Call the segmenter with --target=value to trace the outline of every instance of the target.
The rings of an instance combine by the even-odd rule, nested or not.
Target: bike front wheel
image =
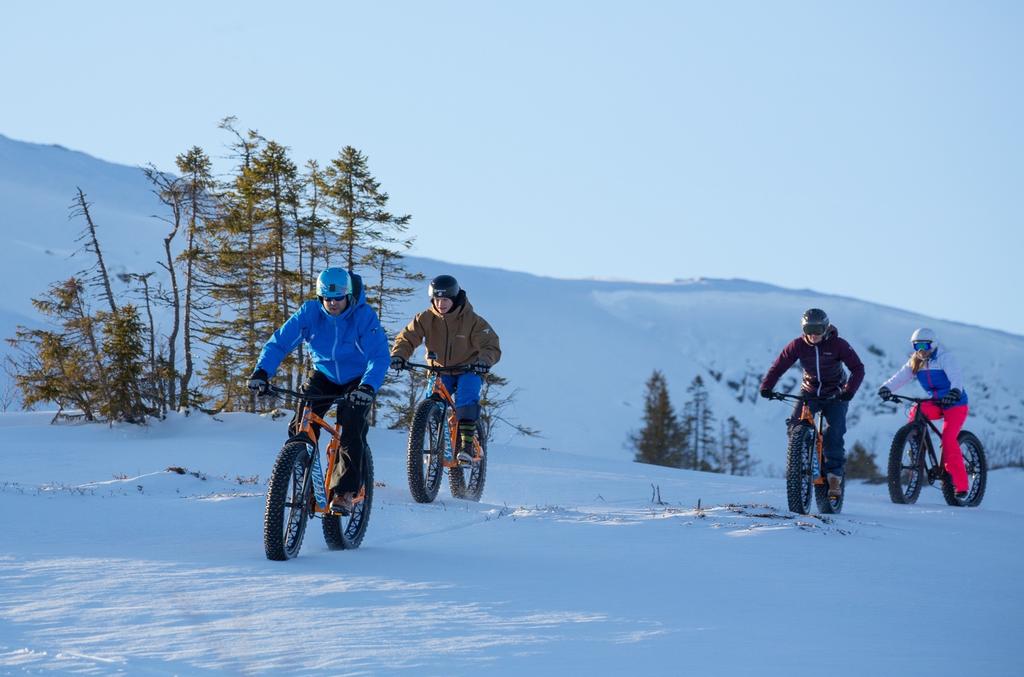
[[[410,429],[407,451],[407,473],[409,489],[414,500],[421,503],[429,503],[435,499],[442,481],[443,469],[442,465],[447,438],[445,427],[445,405],[433,399],[426,399],[418,405]]]
[[[266,557],[271,560],[282,561],[296,557],[301,547],[312,504],[312,483],[310,446],[302,442],[289,442],[281,450],[275,463],[268,485],[264,521],[264,541]]]
[[[902,504],[914,504],[918,498],[926,477],[924,441],[925,430],[919,425],[911,423],[903,426],[895,433],[891,446],[889,457],[887,478],[890,498],[893,503]]]
[[[473,501],[480,501],[486,480],[487,456],[486,441],[482,424],[478,419],[476,427],[476,437],[479,442],[481,450],[481,456],[479,460],[467,466],[460,465],[449,469],[449,485],[453,497]]]
[[[979,505],[984,497],[987,481],[987,462],[984,450],[980,441],[974,434],[968,431],[960,431],[957,440],[960,446],[969,483],[968,496],[962,500],[956,498],[952,480],[948,473],[943,472],[942,483],[942,493],[947,504],[953,506],[975,507]]]
[[[787,454],[786,482],[788,506],[790,511],[805,514],[810,510],[812,491],[812,462],[811,455],[814,451],[815,432],[811,426],[802,424],[791,426]]]

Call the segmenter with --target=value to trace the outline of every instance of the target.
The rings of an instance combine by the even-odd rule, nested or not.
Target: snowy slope
[[[1024,622],[1024,584],[1017,573],[1024,539],[1024,471],[993,472],[985,502],[977,509],[949,509],[930,487],[915,506],[892,505],[883,487],[850,483],[844,514],[828,519],[787,513],[781,480],[719,476],[507,446],[493,448],[487,488],[480,504],[452,500],[444,488],[435,505],[414,504],[405,486],[403,435],[371,431],[379,487],[366,538],[359,551],[330,552],[313,521],[298,560],[267,562],[262,551],[263,490],[285,423],[249,415],[175,418],[148,427],[48,426],[48,414],[0,414],[0,674],[245,674],[278,673],[361,675],[578,674],[827,675],[1020,675],[1016,633]],[[163,472],[175,464],[199,475]],[[656,485],[664,504],[650,500]]]
[[[612,459],[633,457],[624,446],[629,431],[639,427],[644,383],[655,367],[665,371],[676,406],[682,407],[690,381],[699,374],[708,386],[714,412],[720,421],[733,414],[750,429],[752,451],[761,462],[758,472],[771,475],[782,467],[783,422],[789,407],[756,398],[756,383],[783,345],[799,332],[799,316],[808,306],[826,307],[842,335],[851,341],[867,365],[867,381],[851,407],[848,447],[859,440],[883,460],[892,432],[901,424],[903,411],[879,403],[873,393],[907,356],[909,335],[916,326],[929,325],[959,354],[967,375],[973,413],[967,424],[994,450],[1021,439],[1024,423],[1019,385],[1024,379],[1024,337],[934,319],[866,302],[740,280],[688,280],[659,285],[595,280],[567,280],[412,258],[409,264],[430,276],[449,271],[461,280],[477,310],[492,322],[501,337],[504,355],[498,370],[520,390],[512,417],[541,431],[544,437],[515,443]],[[66,222],[66,208],[79,184],[90,195],[111,268],[138,271],[158,270],[164,226],[149,215],[160,212],[139,170],[113,165],[62,148],[21,143],[0,136],[0,234],[10,245],[0,249],[0,333],[10,336],[15,324],[36,319],[27,299],[84,265],[80,258],[65,259],[82,224]],[[424,295],[411,300],[384,323],[394,332],[427,303]],[[782,382],[793,383],[799,374],[793,370]],[[504,235],[489,233],[498,248]]]

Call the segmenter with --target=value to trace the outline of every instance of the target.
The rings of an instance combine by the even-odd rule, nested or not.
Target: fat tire
[[[950,475],[946,472],[942,473],[941,491],[946,502],[949,506],[968,507],[977,507],[983,499],[987,483],[987,462],[984,450],[980,441],[972,432],[962,430],[959,434],[957,440],[963,452],[965,468],[970,482],[967,499],[958,500],[955,495],[955,490]]]
[[[421,503],[431,503],[436,497],[442,482],[444,449],[447,439],[444,429],[445,419],[445,405],[433,399],[426,399],[417,406],[409,434],[407,448],[407,476],[410,493],[415,501]],[[428,456],[428,461],[424,462],[424,456]]]
[[[787,453],[786,482],[788,507],[790,511],[805,515],[809,511],[812,493],[811,488],[811,482],[810,453],[813,453],[814,435],[814,429],[810,426],[802,423],[790,426]]]
[[[301,547],[309,517],[311,505],[312,479],[310,475],[310,456],[305,442],[288,442],[279,452],[268,483],[264,521],[264,542],[266,557],[271,560],[282,561],[296,557]],[[300,498],[296,507],[295,495],[297,487]],[[293,496],[289,502],[289,492]]]
[[[481,446],[481,458],[479,462],[474,463],[467,467],[457,466],[449,469],[449,483],[452,497],[477,502],[481,499],[485,484],[488,456],[483,426],[478,419],[476,434]]]
[[[330,550],[338,550],[355,549],[359,547],[366,533],[372,509],[374,486],[374,476],[372,452],[368,444],[364,446],[363,469],[361,480],[362,485],[365,489],[365,498],[355,506],[352,514],[346,516],[334,515],[328,513],[324,514],[322,521],[322,528],[325,541]]]
[[[841,513],[845,496],[845,482],[846,478],[844,474],[841,481],[841,490],[838,499],[830,499],[828,496],[828,485],[814,484],[815,501],[821,514],[837,514]]]
[[[916,462],[916,470],[910,465],[904,465],[903,461],[905,451],[909,454],[908,447],[910,443],[912,433],[920,434],[920,424],[908,423],[900,428],[894,435],[889,454],[887,476],[890,499],[893,503],[902,504],[914,504],[917,500],[924,484],[927,480],[927,473],[925,469],[925,458],[926,452],[924,444],[919,444]],[[903,485],[903,471],[910,473],[906,487]]]

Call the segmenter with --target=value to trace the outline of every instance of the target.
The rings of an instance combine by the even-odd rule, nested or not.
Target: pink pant
[[[968,491],[969,486],[961,449],[958,442],[957,437],[963,426],[968,414],[968,405],[955,406],[944,410],[933,402],[925,402],[920,405],[924,416],[930,420],[944,419],[941,437],[941,459],[944,467],[951,477],[955,492]],[[909,418],[913,420],[916,411],[912,407]]]

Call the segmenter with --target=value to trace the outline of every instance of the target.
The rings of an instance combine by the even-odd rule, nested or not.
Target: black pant
[[[346,402],[338,403],[337,415],[342,429],[340,441],[343,454],[348,457],[345,467],[345,472],[337,486],[332,488],[337,492],[358,492],[360,487],[370,407],[353,405]],[[328,396],[341,397],[356,389],[360,383],[360,378],[339,386],[319,371],[314,371],[300,390],[311,397]],[[313,413],[322,418],[334,403],[332,399],[310,400]],[[300,402],[295,415],[289,426],[289,434],[293,436],[298,434],[305,402]],[[314,433],[319,437],[320,425],[313,424]]]

